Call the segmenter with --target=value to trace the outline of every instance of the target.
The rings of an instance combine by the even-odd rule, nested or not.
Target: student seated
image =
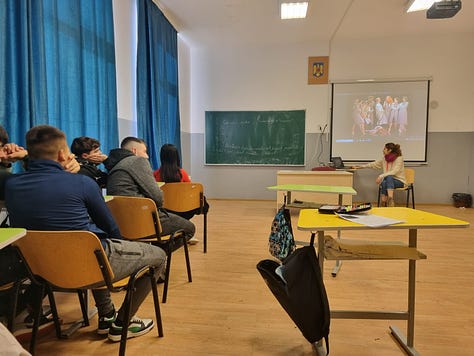
[[[161,166],[153,173],[156,181],[159,182],[171,183],[176,182],[191,182],[191,179],[185,170],[181,168],[181,162],[178,149],[173,144],[164,144],[160,150],[160,156]],[[192,211],[180,212],[172,212],[186,219],[191,219],[195,214],[200,213],[200,209],[190,210]],[[204,197],[204,213],[208,213],[209,205]],[[197,239],[193,237],[192,241]]]
[[[26,159],[28,152],[22,147],[9,141],[9,137],[4,127],[0,125],[0,208],[4,208],[4,187],[5,181],[11,174],[11,168],[13,163]],[[0,286],[17,281],[26,280],[28,274],[24,265],[16,252],[10,245],[0,250]],[[32,310],[31,306],[38,297],[39,290],[32,284],[21,290],[21,292],[18,297],[16,315],[20,314],[23,310],[27,309],[28,313],[24,321],[25,324],[32,325]],[[5,317],[11,313],[9,306],[9,297],[7,294],[0,296],[0,316]],[[49,316],[50,313],[42,314],[40,324],[40,328],[53,321]],[[9,218],[7,212],[1,222],[1,227],[9,227]]]
[[[108,174],[97,167],[107,159],[107,155],[103,154],[100,148],[100,142],[93,138],[82,136],[74,139],[71,145],[71,152],[75,154],[76,158],[80,165],[79,173],[90,177],[96,181],[100,188],[106,188],[107,175]]]
[[[166,255],[162,249],[150,244],[124,240],[103,198],[100,188],[94,181],[83,175],[68,173],[64,168],[75,157],[70,152],[64,133],[55,127],[44,125],[31,128],[26,135],[26,143],[29,157],[28,170],[12,176],[7,179],[5,187],[5,203],[10,215],[10,222],[12,227],[21,227],[32,230],[86,230],[96,233],[100,239],[113,271],[117,279],[125,278],[141,267],[152,265],[156,267],[156,279],[165,267]],[[107,335],[111,341],[120,341],[123,324],[123,308],[116,312],[108,289],[92,290],[99,316],[98,334]],[[131,315],[135,315],[139,307],[151,289],[148,277],[142,277],[136,281],[136,288],[131,305]],[[133,317],[128,326],[128,337],[140,336],[150,331],[154,324],[153,320]]]
[[[381,169],[382,173],[376,178],[376,184],[380,185],[380,189],[382,206],[394,207],[395,203],[393,198],[394,194],[394,189],[404,187],[406,181],[405,174],[404,161],[400,147],[400,145],[391,142],[385,144],[383,150],[383,157],[380,159],[361,166],[352,166],[353,169],[369,168],[376,169]]]
[[[159,211],[159,216],[164,235],[171,234],[178,230],[183,229],[187,242],[195,235],[195,227],[193,223],[175,214],[168,212],[162,208],[163,202],[163,195],[154,178],[152,169],[148,160],[147,147],[143,140],[135,137],[126,137],[121,143],[121,148],[111,150],[108,159],[104,162],[108,171],[107,190],[107,194],[112,195],[145,197],[153,199]],[[174,249],[180,248],[180,244],[175,244]]]

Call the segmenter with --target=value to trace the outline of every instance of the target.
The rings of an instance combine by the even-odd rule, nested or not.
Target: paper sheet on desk
[[[400,223],[403,223],[404,221],[389,218],[371,214],[336,214],[341,218],[349,221],[376,228],[377,227],[382,227]]]

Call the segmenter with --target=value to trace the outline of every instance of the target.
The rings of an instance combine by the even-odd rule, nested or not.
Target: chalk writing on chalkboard
[[[206,164],[243,165],[305,165],[305,110],[293,110],[291,111],[206,111],[205,121],[206,127]]]

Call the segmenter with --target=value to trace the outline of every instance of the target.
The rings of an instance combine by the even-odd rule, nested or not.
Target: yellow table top
[[[26,235],[26,229],[22,228],[0,228],[0,249],[3,248],[19,239],[20,238]]]
[[[469,227],[469,222],[451,218],[444,216],[423,211],[404,207],[390,207],[388,208],[373,208],[366,213],[404,221],[403,223],[387,226],[377,229],[405,229],[438,228],[465,228]],[[298,222],[298,230],[309,231],[336,230],[345,230],[372,229],[370,227],[343,219],[334,214],[320,214],[317,209],[305,209],[300,211]]]

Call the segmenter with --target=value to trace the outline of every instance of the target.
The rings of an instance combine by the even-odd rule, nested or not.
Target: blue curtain
[[[152,0],[138,0],[138,32],[137,55],[137,134],[147,142],[151,163],[154,168],[159,168],[159,150],[164,143],[172,143],[181,151],[179,108],[178,93],[178,69],[177,32]]]
[[[74,137],[86,135],[96,138],[102,143],[104,151],[118,146],[118,136],[114,36],[112,5],[112,0],[0,0],[0,122],[9,132],[10,140],[23,145],[26,131],[33,126],[41,124],[52,125],[62,129],[66,134],[70,143]]]

